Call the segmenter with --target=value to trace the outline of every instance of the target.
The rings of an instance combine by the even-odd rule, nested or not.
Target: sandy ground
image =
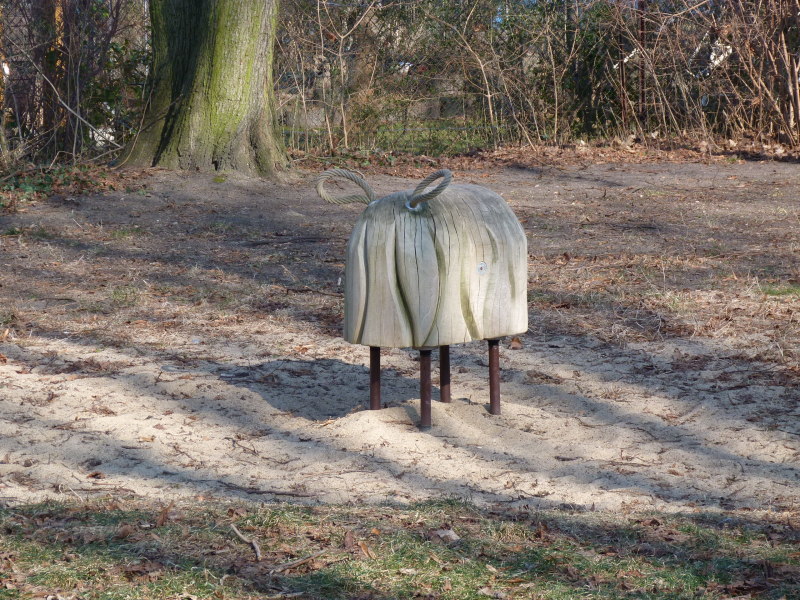
[[[488,415],[487,355],[482,342],[453,347],[453,404],[434,402],[432,430],[418,430],[417,353],[403,349],[383,350],[383,411],[368,411],[368,349],[347,344],[339,336],[344,245],[358,208],[325,206],[314,198],[309,172],[286,184],[154,172],[129,176],[120,189],[82,197],[56,197],[0,218],[0,411],[0,498],[7,503],[103,494],[311,502],[405,502],[454,496],[476,502],[605,510],[690,509],[796,510],[800,501],[799,293],[800,223],[800,169],[788,163],[588,165],[557,169],[516,165],[456,172],[456,176],[503,192],[530,234],[531,328],[514,350],[506,339],[501,348],[503,415]],[[412,178],[367,174],[380,194],[412,186]]]

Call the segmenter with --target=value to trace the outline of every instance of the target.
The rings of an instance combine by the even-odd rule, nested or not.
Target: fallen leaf
[[[381,535],[381,530],[377,528],[373,528],[370,533],[377,536]]]
[[[510,345],[510,349],[513,350],[520,350],[524,348],[524,346],[521,340],[518,336],[516,336],[511,339]]]
[[[420,572],[416,569],[408,568],[398,569],[398,573],[406,575],[415,575],[419,573]]]
[[[537,528],[534,533],[534,537],[540,539],[545,539],[548,535],[548,526],[544,523],[539,523]]]
[[[128,579],[141,582],[151,582],[156,580],[162,575],[163,569],[163,565],[159,562],[147,560],[141,563],[123,566],[121,569],[123,575]]]
[[[162,509],[159,514],[156,520],[156,527],[161,527],[165,525],[169,518],[170,511],[174,504],[174,501],[172,501]]]
[[[89,545],[94,543],[103,541],[104,537],[97,533],[89,532],[85,532],[81,534],[82,545]]]
[[[656,554],[656,550],[654,546],[646,542],[641,543],[632,545],[631,550],[637,554],[648,556],[653,556]]]
[[[366,543],[362,541],[361,540],[358,544],[365,556],[371,559],[375,559],[376,557],[375,555]]]
[[[135,528],[129,524],[121,524],[114,536],[114,539],[124,539],[131,536],[135,532]]]
[[[354,549],[355,545],[354,535],[351,529],[345,532],[343,544],[346,550],[350,550]]]
[[[451,529],[442,529],[431,532],[430,537],[432,541],[438,541],[448,543],[453,543],[458,542],[461,538]]]
[[[497,590],[493,590],[487,587],[485,587],[478,590],[479,594],[483,595],[500,600],[507,598],[506,594],[502,592]]]
[[[227,514],[232,517],[243,517],[247,515],[247,510],[242,507],[232,507],[228,509]]]

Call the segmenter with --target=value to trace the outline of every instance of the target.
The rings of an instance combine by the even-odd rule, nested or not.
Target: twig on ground
[[[593,425],[586,422],[582,420],[578,417],[577,416],[573,416],[581,426],[589,428],[596,428],[602,426],[600,425]]]
[[[229,526],[236,536],[242,541],[252,546],[256,556],[256,561],[259,562],[262,560],[261,550],[259,544],[253,539],[248,538],[243,535],[233,523]]]
[[[68,485],[64,486],[60,484],[59,485],[59,489],[63,494],[63,489],[60,488],[65,487],[82,503],[85,503],[86,501],[83,497],[78,494],[72,487]]]
[[[302,288],[293,288],[289,287],[279,284],[272,284],[277,287],[281,287],[287,293],[291,292],[296,293],[312,293],[340,298],[343,297],[343,293],[328,292],[308,287]]]
[[[240,448],[244,451],[254,455],[258,457],[258,451],[254,448],[248,447],[243,444],[239,441],[232,437],[226,437],[225,439],[231,441],[234,447]]]
[[[300,559],[293,561],[289,562],[271,569],[270,574],[274,574],[289,570],[295,568],[312,560],[326,553],[328,549],[324,549],[320,551],[312,554]]]
[[[312,497],[316,495],[310,492],[294,491],[288,491],[269,489],[263,489],[255,487],[249,487],[241,486],[228,482],[221,481],[220,484],[227,488],[245,492],[251,494],[269,494],[277,496],[306,497]],[[211,481],[209,480],[201,480],[204,481]]]

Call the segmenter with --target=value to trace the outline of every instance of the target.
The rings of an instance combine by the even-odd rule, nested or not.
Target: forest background
[[[379,156],[391,164],[401,154],[450,155],[513,145],[618,143],[625,147],[637,143],[660,148],[686,146],[737,153],[785,154],[800,145],[800,7],[797,0],[664,1],[632,0],[513,1],[413,0],[344,2],[285,0],[280,3],[274,62],[277,131],[292,158],[319,155]],[[113,159],[143,129],[152,59],[147,0],[0,0],[0,60],[2,64],[0,154],[5,172],[19,164]]]

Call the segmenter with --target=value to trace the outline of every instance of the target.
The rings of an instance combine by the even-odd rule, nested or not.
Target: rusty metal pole
[[[381,408],[380,364],[380,347],[370,347],[370,410],[377,410]]]
[[[450,349],[449,345],[440,346],[440,400],[444,403],[451,403],[451,394]]]
[[[421,428],[427,428],[431,427],[431,397],[432,393],[431,376],[431,349],[420,349],[420,416],[421,414],[420,425]]]
[[[500,378],[499,355],[499,339],[488,340],[489,354],[489,378],[490,400],[490,413],[493,415],[501,415],[500,398]]]

